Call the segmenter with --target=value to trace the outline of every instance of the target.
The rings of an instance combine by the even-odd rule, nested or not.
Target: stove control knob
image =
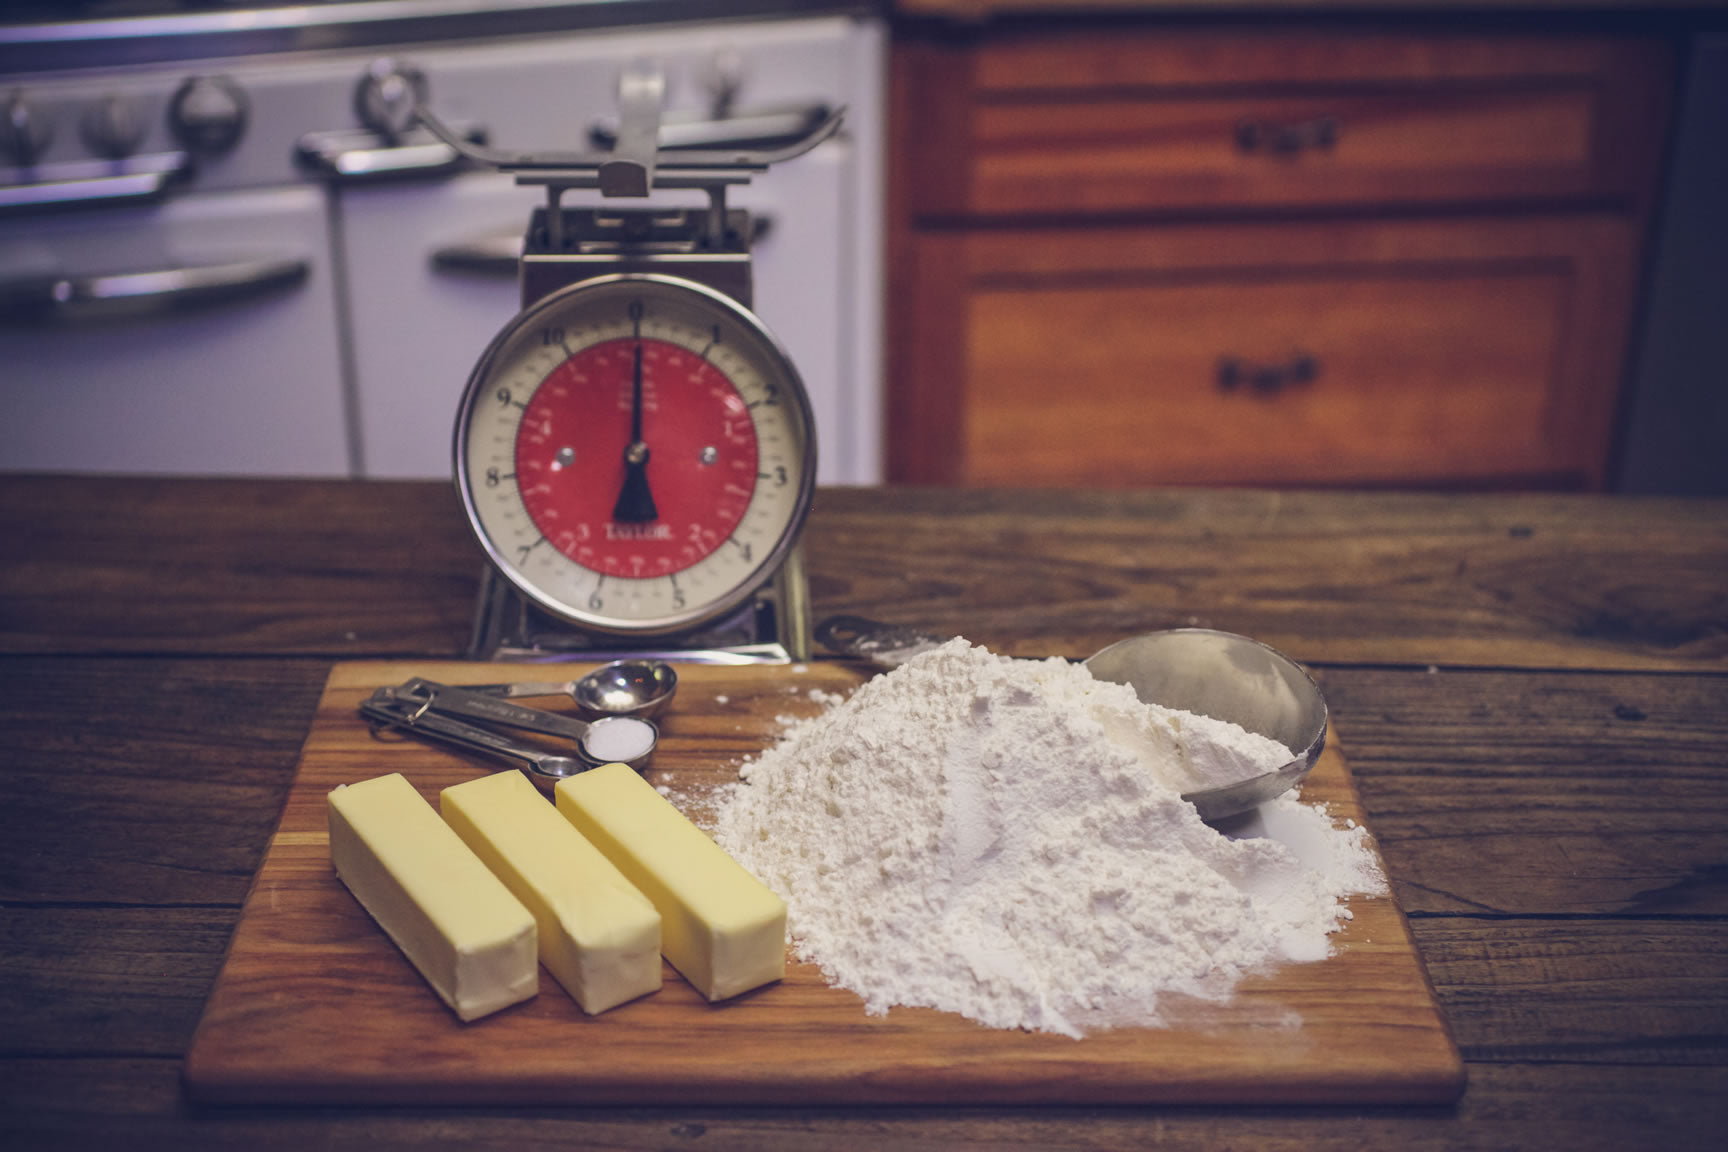
[[[174,135],[191,151],[208,154],[220,154],[231,150],[244,134],[249,118],[249,100],[239,85],[225,75],[192,76],[182,83],[173,96],[168,111],[169,126]]]
[[[427,97],[428,85],[424,73],[413,65],[387,57],[380,57],[371,62],[356,91],[354,108],[362,124],[394,144],[415,125],[419,106]]]
[[[699,68],[699,81],[709,98],[709,112],[712,119],[726,119],[736,114],[740,95],[746,83],[749,70],[743,54],[735,47],[722,46],[711,53]]]
[[[90,107],[82,121],[82,136],[88,147],[99,156],[108,159],[121,159],[133,153],[144,138],[145,126],[131,102],[116,94],[108,94]]]
[[[21,90],[13,90],[0,104],[0,156],[13,165],[27,167],[36,163],[51,142],[53,134],[51,121],[32,104]]]

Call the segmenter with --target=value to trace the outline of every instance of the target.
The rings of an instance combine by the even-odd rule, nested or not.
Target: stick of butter
[[[399,772],[333,790],[328,797],[330,855],[338,876],[460,1019],[470,1021],[536,995],[538,983],[535,919],[488,869]]]
[[[661,916],[651,902],[516,770],[508,770],[443,789],[439,808],[446,822],[534,916],[538,927],[539,959],[585,1011],[593,1015],[661,988]]]
[[[662,916],[662,950],[685,979],[710,1001],[728,998],[784,977],[786,910],[783,900],[750,874],[627,765],[614,762],[560,781],[554,791],[557,808],[652,901]]]

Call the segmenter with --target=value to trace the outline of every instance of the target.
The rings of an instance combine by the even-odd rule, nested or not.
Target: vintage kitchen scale
[[[469,655],[480,658],[583,659],[629,653],[728,663],[804,660],[810,653],[809,605],[799,538],[810,508],[816,476],[816,438],[811,404],[793,362],[753,312],[749,214],[726,206],[726,189],[808,151],[837,132],[844,110],[836,110],[790,141],[758,149],[662,149],[663,78],[653,66],[635,66],[621,78],[619,126],[610,152],[508,154],[474,143],[421,105],[421,122],[464,157],[547,189],[547,203],[531,212],[520,269],[523,310],[496,336],[471,373],[455,424],[455,475],[469,521],[488,557]],[[644,198],[657,189],[705,192],[701,209],[564,207],[570,190],[596,190],[605,198]]]

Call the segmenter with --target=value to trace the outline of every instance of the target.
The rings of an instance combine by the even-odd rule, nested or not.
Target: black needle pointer
[[[632,377],[632,406],[630,441],[623,452],[624,474],[622,487],[613,512],[613,521],[620,523],[648,523],[658,519],[658,513],[648,482],[647,472],[650,450],[643,437],[643,403],[642,346],[639,339],[634,347]]]

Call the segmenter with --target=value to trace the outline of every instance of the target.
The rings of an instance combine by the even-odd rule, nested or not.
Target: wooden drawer
[[[946,384],[902,394],[903,408],[892,415],[899,457],[889,468],[895,479],[984,485],[1293,484],[1602,484],[1624,332],[1628,303],[1633,230],[1624,220],[1601,216],[1510,221],[1334,222],[1167,228],[1109,228],[937,234],[920,240],[916,256],[920,298],[961,301],[957,316],[927,310],[904,349],[912,379]]]
[[[1388,207],[1573,199],[1629,202],[1646,196],[1660,140],[1652,113],[1663,97],[1668,49],[1657,42],[1280,32],[1213,34],[1144,30],[994,38],[965,50],[950,44],[911,43],[899,51],[915,216],[991,217],[1371,206]]]

